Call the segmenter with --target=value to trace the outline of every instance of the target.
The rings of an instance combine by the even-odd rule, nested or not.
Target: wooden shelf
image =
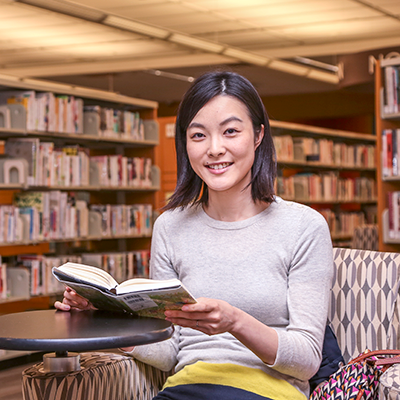
[[[53,190],[66,191],[121,191],[144,192],[150,192],[159,190],[159,186],[143,187],[135,187],[131,186],[127,187],[117,187],[95,186],[33,186],[25,186],[22,184],[6,184],[0,183],[0,190],[14,190],[18,189],[22,190],[39,191],[49,191]]]
[[[20,78],[12,76],[0,74],[0,86],[4,86],[4,88],[12,88],[24,90],[48,91],[60,94],[69,95],[106,102],[133,106],[137,108],[158,109],[158,102],[135,98],[119,94],[114,92],[95,89],[60,83],[27,78]]]
[[[354,200],[315,200],[294,198],[290,199],[289,198],[285,198],[285,200],[291,201],[295,201],[299,203],[308,204],[322,204],[320,205],[327,204],[327,205],[334,204],[374,204],[378,201],[376,199]]]
[[[367,167],[351,166],[342,165],[326,164],[320,162],[314,161],[308,161],[286,160],[278,160],[278,165],[282,167],[288,167],[286,166],[295,167],[308,168],[325,169],[329,170],[356,171],[365,171],[376,172],[376,167],[371,168]]]
[[[318,127],[307,125],[288,122],[271,120],[270,123],[271,128],[275,128],[279,128],[287,131],[291,131],[290,134],[294,136],[296,134],[299,136],[304,135],[309,136],[329,138],[336,141],[347,141],[354,142],[352,141],[376,143],[376,136],[374,135],[342,130],[333,129]],[[288,134],[284,131],[279,134]],[[273,136],[277,132],[273,130]]]
[[[122,239],[129,239],[150,238],[151,235],[144,234],[142,235],[128,235],[106,236],[98,236],[76,237],[72,238],[54,239],[43,240],[24,242],[14,242],[0,243],[0,247],[10,246],[33,245],[41,244],[46,243],[60,243],[80,241],[96,241]]]
[[[35,137],[44,138],[50,140],[61,139],[75,143],[88,143],[95,144],[102,147],[112,144],[116,145],[120,144],[125,146],[134,147],[153,147],[159,144],[159,140],[135,140],[124,138],[100,136],[84,134],[75,134],[55,132],[39,131],[30,131],[18,129],[13,129],[0,127],[0,137],[4,138],[11,137]]]
[[[377,138],[377,152],[378,156],[377,169],[377,179],[378,197],[377,201],[378,215],[379,243],[379,250],[387,252],[400,252],[400,240],[392,239],[388,237],[388,230],[387,193],[393,191],[400,190],[400,177],[382,177],[382,162],[381,158],[382,148],[382,131],[385,129],[391,129],[400,128],[400,113],[390,114],[383,114],[383,91],[384,73],[383,68],[389,66],[400,65],[400,58],[389,58],[391,59],[378,60],[375,67],[375,115]]]

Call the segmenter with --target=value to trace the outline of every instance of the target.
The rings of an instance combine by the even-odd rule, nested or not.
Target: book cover
[[[111,311],[125,312],[132,313],[142,316],[152,317],[164,319],[164,311],[168,309],[180,309],[184,304],[197,302],[196,300],[178,279],[164,280],[138,279],[138,278],[128,280],[120,284],[108,273],[102,269],[82,264],[68,262],[59,267],[53,267],[52,272],[56,279],[75,290],[80,295],[89,300],[96,308]]]

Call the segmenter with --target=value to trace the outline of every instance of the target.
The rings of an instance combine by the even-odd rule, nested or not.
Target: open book
[[[130,279],[119,284],[110,274],[99,268],[82,264],[68,262],[58,267],[53,267],[52,272],[55,277],[61,282],[75,290],[78,294],[89,300],[96,308],[111,311],[122,311],[131,313],[135,313],[140,316],[160,318],[165,319],[164,311],[167,309],[181,309],[182,305],[189,303],[196,303],[195,299],[178,279],[164,280],[156,280],[140,278]]]

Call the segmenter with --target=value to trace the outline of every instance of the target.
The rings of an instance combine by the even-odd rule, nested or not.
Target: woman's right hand
[[[67,286],[63,294],[64,297],[62,302],[56,301],[54,305],[56,309],[63,311],[70,311],[71,309],[76,310],[96,310],[96,308],[85,298],[77,294],[74,290]]]

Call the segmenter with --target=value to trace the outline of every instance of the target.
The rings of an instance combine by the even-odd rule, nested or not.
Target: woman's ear
[[[255,149],[259,146],[264,136],[264,132],[265,128],[263,124],[261,124],[260,131],[258,133],[257,137],[255,141]]]

